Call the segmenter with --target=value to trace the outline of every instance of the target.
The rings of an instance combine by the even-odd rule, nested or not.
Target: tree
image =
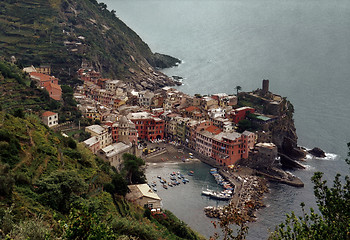
[[[223,212],[225,212],[218,222],[212,222],[216,229],[218,225],[221,229],[223,234],[223,240],[235,239],[236,240],[241,240],[245,239],[248,232],[249,227],[247,226],[248,218],[246,212],[242,211],[236,207],[231,204],[228,204],[230,205],[224,206]],[[211,238],[212,240],[221,239],[218,233],[215,233]],[[232,224],[236,225],[235,229],[232,228]]]
[[[62,227],[64,231],[64,239],[72,239],[76,240],[81,239],[81,240],[86,239],[102,239],[116,239],[110,227],[98,217],[96,213],[91,213],[87,207],[80,203],[79,206],[71,209],[68,217],[68,221],[62,223]]]
[[[238,92],[243,88],[240,86],[236,86],[235,88],[237,92],[236,95],[238,98]]]
[[[238,132],[242,133],[243,132],[246,130],[249,130],[252,126],[251,121],[247,119],[244,119],[238,122]]]
[[[271,234],[270,239],[350,239],[350,180],[349,176],[345,176],[343,183],[340,178],[341,174],[336,174],[332,187],[327,186],[327,181],[322,179],[323,175],[321,172],[316,172],[312,178],[312,181],[314,185],[314,193],[319,212],[318,214],[311,208],[309,213],[304,211],[305,204],[301,203],[303,215],[298,217],[293,212],[287,215],[285,222],[276,227],[275,231]],[[348,156],[350,156],[350,143],[348,143],[349,153],[348,151]],[[350,160],[346,159],[346,163],[350,164]]]
[[[111,193],[112,195],[115,194],[123,196],[127,195],[128,189],[127,183],[121,174],[117,173],[113,175],[111,183],[108,183],[104,185],[104,190],[107,192]]]
[[[122,156],[124,161],[123,165],[124,165],[123,169],[126,173],[126,177],[129,184],[136,184],[144,183],[146,182],[146,178],[144,174],[143,170],[140,169],[141,166],[145,165],[145,163],[142,159],[137,157],[134,155],[127,153],[126,153]]]

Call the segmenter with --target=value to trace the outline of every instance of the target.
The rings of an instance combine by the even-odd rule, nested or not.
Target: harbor
[[[224,215],[223,206],[228,206],[237,208],[242,210],[247,217],[247,221],[255,221],[256,217],[256,210],[265,206],[262,201],[264,193],[268,192],[267,181],[262,177],[256,176],[256,171],[247,167],[235,166],[228,168],[214,168],[206,164],[207,168],[207,173],[199,173],[205,174],[207,180],[213,182],[213,185],[210,187],[205,183],[200,187],[201,191],[195,198],[204,197],[211,201],[211,204],[203,206],[202,210],[208,218],[220,218]],[[152,158],[147,158],[148,165],[157,165],[157,167],[177,165],[176,167],[180,166],[189,167],[193,164],[200,162],[198,154],[194,155],[187,150],[178,146],[162,143],[160,145],[163,150],[163,154],[159,154]],[[196,179],[197,171],[197,167],[192,167],[185,170],[179,171],[175,169],[170,169],[166,172],[158,175],[156,177],[161,187],[156,188],[156,191],[162,190],[172,190],[177,191],[181,185],[187,185],[191,182],[189,178]],[[153,180],[148,179],[149,183],[157,180]]]

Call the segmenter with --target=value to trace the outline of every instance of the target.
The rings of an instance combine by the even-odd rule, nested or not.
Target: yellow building
[[[129,185],[128,187],[130,191],[125,197],[127,200],[135,203],[143,207],[153,209],[161,209],[162,205],[161,198],[155,193],[152,190],[147,184],[138,184],[136,185]]]

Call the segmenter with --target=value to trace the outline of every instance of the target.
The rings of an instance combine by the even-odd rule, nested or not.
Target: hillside
[[[50,64],[54,75],[67,83],[74,83],[75,73],[84,61],[90,64],[105,77],[124,79],[135,85],[143,82],[157,86],[162,86],[174,84],[171,80],[154,69],[158,67],[162,68],[173,66],[178,60],[165,55],[153,54],[147,44],[133,31],[117,18],[115,12],[107,10],[107,6],[94,0],[34,0],[30,1],[20,0],[5,0],[0,2],[0,56],[8,60],[15,55],[18,64],[25,66],[31,65]]]
[[[119,175],[111,168],[109,164],[91,154],[90,151],[70,138],[66,138],[43,125],[36,115],[28,114],[19,118],[1,110],[0,118],[0,239],[7,234],[12,238],[19,239],[45,239],[52,239],[60,237],[64,239],[109,239],[199,239],[201,238],[167,210],[161,217],[152,217],[147,211],[140,207],[127,202],[123,197],[103,191],[103,186],[114,183],[112,179]],[[117,187],[124,184],[120,178]]]
[[[79,121],[81,114],[76,107],[76,103],[73,98],[73,90],[68,86],[62,85],[63,97],[63,101],[57,101],[50,98],[48,92],[44,89],[37,88],[34,82],[30,80],[29,76],[19,69],[16,65],[0,61],[0,108],[9,112],[17,116],[23,115],[25,112],[39,115],[45,111],[53,111],[59,113],[59,122],[72,121]]]

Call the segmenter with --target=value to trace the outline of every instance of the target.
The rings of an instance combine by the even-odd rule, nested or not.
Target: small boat
[[[175,186],[180,184],[181,183],[176,180],[175,180],[171,182],[173,183],[172,184]]]
[[[209,196],[211,196],[212,195],[214,191],[209,189],[205,190],[203,190],[202,193],[202,195]]]
[[[191,176],[195,175],[194,174],[194,171],[189,171],[188,175]]]
[[[219,192],[221,193],[215,192],[210,196],[210,197],[214,199],[219,200],[227,201],[231,199],[231,195],[226,194]]]

